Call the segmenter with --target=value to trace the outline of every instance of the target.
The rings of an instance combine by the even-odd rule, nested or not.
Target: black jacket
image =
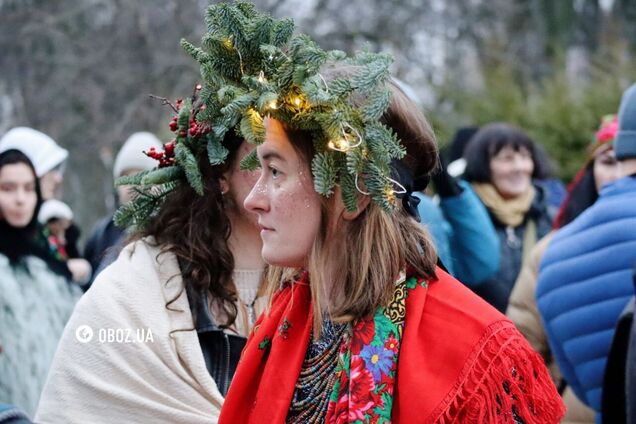
[[[636,424],[636,328],[633,324],[634,313],[636,308],[636,300],[633,296],[619,319],[606,366],[603,388],[602,405],[602,411],[603,423],[619,424],[623,423]],[[633,276],[634,285],[636,286],[636,263]]]
[[[236,370],[241,353],[246,343],[247,339],[241,336],[226,333],[215,323],[209,309],[207,299],[205,299],[200,302],[196,302],[189,286],[186,284],[186,291],[192,312],[199,341],[207,369],[217,386],[222,395],[226,395],[230,384]]]
[[[527,226],[528,220],[532,219],[536,224],[536,237],[537,241],[547,234],[551,230],[552,218],[549,211],[547,197],[544,189],[535,184],[536,195],[521,225],[513,228],[502,223],[489,211],[496,232],[499,239],[501,252],[499,269],[495,276],[472,289],[477,294],[502,313],[507,309],[509,298],[521,268],[523,256],[522,248]]]

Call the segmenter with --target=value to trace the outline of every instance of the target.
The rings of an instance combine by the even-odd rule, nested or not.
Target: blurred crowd
[[[565,184],[556,177],[553,164],[543,148],[522,129],[504,122],[459,129],[440,155],[440,166],[432,178],[434,189],[416,193],[420,220],[434,238],[440,265],[496,309],[507,315],[544,359],[567,407],[566,423],[593,423],[599,416],[606,422],[625,422],[636,405],[635,373],[636,353],[631,321],[633,315],[636,251],[636,87],[626,91],[620,112],[599,118],[599,127],[590,133],[587,159],[571,182]],[[0,403],[16,405],[33,418],[61,333],[75,306],[98,274],[115,260],[127,241],[127,230],[114,225],[112,213],[100,219],[82,245],[72,209],[57,196],[63,183],[69,153],[47,134],[31,128],[16,127],[0,137]],[[113,180],[154,168],[158,164],[143,152],[162,148],[162,142],[150,132],[133,133],[121,146],[113,166]],[[135,192],[132,186],[116,186],[117,207],[130,201]],[[22,416],[15,408],[0,409],[0,419],[17,420]]]

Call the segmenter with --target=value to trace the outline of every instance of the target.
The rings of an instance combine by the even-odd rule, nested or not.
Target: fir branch
[[[320,194],[329,197],[333,192],[333,187],[335,186],[338,173],[333,155],[330,153],[317,153],[312,160],[312,173],[314,177],[314,189]]]
[[[115,181],[115,186],[130,185],[140,185],[144,177],[149,174],[153,170],[146,170],[140,172],[133,175],[122,176],[118,177]]]
[[[252,171],[258,169],[260,166],[260,162],[257,155],[257,150],[253,149],[251,152],[244,156],[240,163],[240,169],[246,171]]]
[[[276,46],[280,46],[288,43],[292,36],[294,31],[295,27],[294,23],[292,19],[286,18],[287,19],[282,19],[276,22],[272,30],[271,44]]]
[[[180,167],[176,166],[169,166],[169,167],[153,169],[141,179],[141,185],[154,185],[163,184],[177,180],[183,176],[183,171]]]
[[[357,202],[359,193],[355,185],[355,177],[345,170],[341,169],[340,175],[340,179],[341,197],[345,206],[348,211],[355,211],[357,208]]]
[[[379,122],[368,123],[366,129],[365,138],[371,146],[372,143],[376,151],[380,151],[387,156],[388,159],[402,159],[406,154],[406,149],[401,144],[399,139],[392,129]]]
[[[388,79],[389,73],[389,62],[379,59],[368,63],[360,69],[352,79],[352,85],[362,94],[368,94],[376,86],[383,83]]]
[[[175,157],[180,166],[184,169],[185,175],[189,183],[198,195],[203,195],[204,187],[201,174],[199,170],[196,158],[187,146],[181,143],[177,143],[175,149]]]
[[[209,62],[211,57],[204,51],[200,48],[196,47],[185,39],[181,39],[180,43],[182,48],[189,54],[198,62],[201,63]]]
[[[239,114],[256,100],[256,96],[252,93],[248,93],[236,97],[229,103],[221,109],[221,113],[225,115],[235,115]]]
[[[277,93],[273,92],[263,92],[259,97],[256,102],[256,106],[259,111],[263,114],[267,112],[267,111],[271,109],[272,102],[277,103],[279,97]],[[278,104],[275,105],[278,107]]]
[[[241,134],[249,143],[256,144],[262,143],[265,138],[265,132],[264,121],[261,115],[253,109],[249,109],[243,116],[240,123],[239,128]]]
[[[207,153],[209,162],[212,166],[221,164],[225,161],[229,153],[228,149],[223,146],[221,142],[213,134],[209,134],[207,138]]]
[[[369,96],[365,105],[361,109],[361,116],[363,120],[369,123],[378,121],[389,107],[391,99],[391,93],[387,86],[376,90]]]

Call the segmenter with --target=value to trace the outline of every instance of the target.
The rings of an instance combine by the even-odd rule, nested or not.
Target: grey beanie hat
[[[636,158],[636,84],[633,84],[630,88],[625,91],[622,97],[618,118],[619,122],[619,129],[614,142],[614,149],[617,160]]]

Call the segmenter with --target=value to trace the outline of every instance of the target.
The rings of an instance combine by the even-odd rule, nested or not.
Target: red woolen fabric
[[[539,355],[534,352],[512,323],[450,276],[438,268],[438,280],[429,282],[428,288],[418,287],[409,293],[406,304],[406,318],[398,365],[392,417],[394,423],[515,423],[513,412],[526,424],[558,423],[564,412],[564,407]],[[311,333],[312,315],[310,288],[306,281],[301,281],[278,292],[269,315],[260,318],[249,340],[221,412],[220,424],[249,423],[284,423]],[[284,321],[292,325],[284,331]]]

